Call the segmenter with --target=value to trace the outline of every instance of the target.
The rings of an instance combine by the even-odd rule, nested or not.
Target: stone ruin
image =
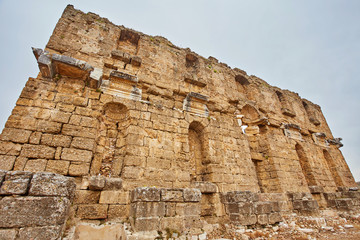
[[[154,37],[117,25],[92,13],[83,13],[69,4],[60,19],[45,49],[33,49],[40,71],[36,78],[29,78],[0,136],[0,228],[1,239],[111,239],[146,239],[144,233],[154,231],[160,234],[201,236],[204,224],[229,223],[246,226],[275,224],[281,222],[284,215],[293,212],[311,214],[323,209],[349,211],[359,209],[360,192],[340,150],[342,138],[334,138],[318,105],[300,97],[297,93],[271,86],[261,79],[237,68],[232,68],[212,57],[204,58],[188,49],[179,48],[163,37]],[[131,227],[124,230],[124,223]]]

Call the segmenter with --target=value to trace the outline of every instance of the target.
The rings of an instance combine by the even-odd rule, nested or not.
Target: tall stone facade
[[[154,37],[117,25],[92,13],[85,14],[69,5],[60,19],[45,49],[32,49],[41,71],[36,78],[29,78],[0,137],[0,169],[10,171],[50,172],[73,177],[77,184],[73,205],[69,215],[68,229],[75,228],[74,239],[90,239],[84,232],[96,230],[78,224],[96,221],[131,222],[134,231],[171,229],[182,232],[189,229],[195,233],[202,228],[202,222],[233,222],[246,225],[275,223],[281,221],[281,214],[290,211],[316,211],[320,208],[353,208],[359,205],[355,181],[339,149],[342,145],[339,138],[333,137],[319,106],[290,91],[271,86],[257,76],[248,76],[245,71],[230,67],[212,57],[204,58],[188,49],[179,48],[163,37]],[[123,234],[114,230],[117,237]]]

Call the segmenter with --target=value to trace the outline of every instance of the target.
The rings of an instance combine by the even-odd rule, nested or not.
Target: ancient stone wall
[[[286,198],[280,194],[277,196],[276,201],[265,201],[267,200],[261,198],[262,196],[256,193],[252,193],[248,191],[243,191],[239,192],[236,191],[232,192],[228,192],[222,196],[222,200],[225,205],[226,209],[231,221],[243,225],[256,225],[254,224],[262,225],[273,224],[283,221],[280,213],[282,211],[287,211],[288,207],[286,205]]]
[[[29,79],[1,136],[3,150],[1,154],[3,169],[32,170],[46,170],[72,176],[82,176],[90,174],[116,175],[133,182],[142,181],[164,187],[188,187],[191,180],[209,181],[218,184],[220,191],[247,190],[257,191],[270,192],[284,192],[289,190],[308,191],[307,172],[313,176],[311,184],[319,185],[333,192],[337,186],[352,186],[354,182],[350,172],[333,138],[319,107],[293,93],[273,87],[255,76],[247,76],[245,72],[238,69],[232,69],[213,58],[205,59],[187,49],[179,49],[163,38],[150,36],[114,25],[107,20],[92,14],[85,14],[68,6],[59,22],[47,46],[49,53],[35,50],[40,69],[52,66],[35,79]],[[299,157],[300,147],[305,154]]]
[[[200,204],[201,198],[201,193],[199,189],[170,189],[148,188],[135,188],[131,194],[131,205],[130,218],[133,223],[135,231],[150,231],[155,229],[160,230],[172,229],[181,233],[190,229],[193,231],[201,232],[202,224],[200,218],[201,208]]]
[[[74,178],[77,184],[73,210],[70,215],[74,221],[129,221],[135,205],[148,204],[131,202],[131,192],[140,187],[155,187],[161,191],[197,188],[203,193],[200,202],[200,218],[215,222],[230,215],[240,215],[230,211],[228,202],[221,201],[221,197],[231,192],[248,191],[270,199],[277,194],[286,197],[274,201],[287,202],[288,210],[300,210],[308,208],[293,195],[285,195],[290,191],[305,196],[315,209],[329,206],[325,193],[335,193],[338,189],[356,186],[354,179],[339,149],[342,145],[340,139],[333,137],[319,106],[290,91],[271,86],[257,76],[248,76],[245,71],[230,67],[212,57],[206,59],[187,49],[181,49],[162,37],[153,37],[112,23],[108,20],[92,13],[85,14],[69,5],[60,19],[45,49],[32,49],[41,73],[35,78],[29,78],[0,136],[0,169],[11,171],[51,172]],[[268,215],[278,211],[272,210],[259,222],[272,221]],[[146,211],[139,213],[139,217],[146,217]],[[152,216],[161,222],[162,213],[158,216]],[[250,209],[255,209],[258,204],[256,200]],[[140,225],[133,221],[134,229]],[[184,200],[183,205],[191,204]]]
[[[75,182],[70,178],[51,173],[35,173],[20,171],[0,171],[0,239],[40,239],[58,239],[62,237],[75,189]]]

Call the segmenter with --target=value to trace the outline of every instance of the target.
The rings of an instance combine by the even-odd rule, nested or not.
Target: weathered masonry
[[[206,59],[187,49],[181,49],[162,37],[154,37],[117,25],[92,13],[85,14],[69,5],[65,10],[44,50],[37,48],[32,49],[41,73],[35,78],[29,78],[0,136],[0,169],[8,171],[6,176],[48,176],[37,172],[50,172],[73,178],[77,184],[71,211],[66,210],[68,218],[66,226],[56,223],[57,230],[74,239],[89,239],[86,233],[101,231],[118,236],[125,233],[110,226],[92,227],[86,223],[99,224],[104,220],[116,224],[129,221],[133,232],[170,229],[179,232],[201,233],[202,223],[231,222],[244,225],[280,223],[282,214],[293,211],[314,212],[326,208],[353,209],[359,207],[359,196],[354,179],[340,150],[342,139],[333,137],[319,106],[290,91],[271,86],[257,76],[248,76],[245,71],[230,67],[212,57]],[[2,224],[0,231],[8,231],[18,234],[20,230]],[[11,198],[0,196],[0,207]],[[28,194],[27,187],[22,194]]]

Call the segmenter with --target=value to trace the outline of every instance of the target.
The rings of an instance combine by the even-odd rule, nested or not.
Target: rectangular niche
[[[279,91],[277,91],[275,92],[278,98],[280,103],[281,103],[281,108],[282,114],[291,117],[295,117],[296,115],[292,107],[290,102],[288,101],[283,93]]]
[[[136,55],[136,54],[138,50],[140,39],[141,39],[140,34],[134,31],[126,29],[122,29],[120,35],[118,43],[118,50],[122,51],[127,53]]]
[[[297,140],[302,141],[304,141],[301,134],[301,129],[298,125],[294,124],[284,124],[284,133],[286,137]]]
[[[113,95],[128,99],[134,100],[138,100],[137,101],[141,100],[142,90],[138,88],[137,87],[138,80],[136,76],[135,76],[117,71],[112,71],[110,74],[110,79],[108,80],[102,80],[101,89],[104,93]]]
[[[204,95],[198,93],[192,92],[190,92],[184,100],[183,105],[183,110],[188,112],[196,114],[200,116],[207,117],[209,116],[209,112],[207,107],[206,104],[208,101],[208,97]]]
[[[315,143],[316,144],[324,147],[328,147],[329,145],[329,144],[326,140],[326,134],[321,132],[317,133],[312,133],[312,137]]]

